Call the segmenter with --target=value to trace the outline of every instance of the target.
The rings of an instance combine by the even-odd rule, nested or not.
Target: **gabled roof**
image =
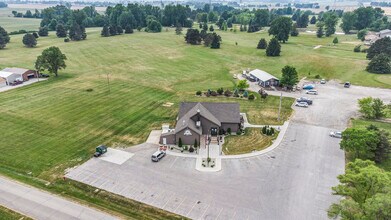
[[[224,103],[202,102],[181,102],[179,111],[178,118],[179,119],[183,118],[188,113],[190,114],[185,117],[191,117],[196,114],[198,109],[200,109],[200,114],[207,119],[212,122],[220,126],[222,122],[223,123],[240,123],[240,107],[238,103]]]
[[[30,70],[22,68],[11,67],[13,68],[6,68],[1,71],[9,72],[21,75],[22,74]]]
[[[260,80],[265,82],[266,81],[271,80],[269,79],[274,79],[278,80],[279,79],[270,74],[264,71],[257,69],[255,69],[251,71],[250,70],[249,74],[252,75]]]
[[[383,30],[382,30],[378,33],[383,34],[391,33],[391,30],[387,29]]]
[[[6,71],[0,71],[0,77],[6,78],[14,74],[14,73]]]

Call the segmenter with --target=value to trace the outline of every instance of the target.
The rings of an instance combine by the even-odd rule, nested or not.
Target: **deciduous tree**
[[[28,47],[35,47],[37,45],[37,41],[35,37],[33,37],[35,36],[29,33],[28,33],[26,34],[25,34],[22,41],[25,46]]]
[[[292,89],[294,85],[298,82],[298,74],[295,68],[295,67],[287,65],[282,70],[282,76],[281,81],[280,81],[282,85],[286,86],[288,89]]]
[[[388,55],[384,53],[382,53],[377,55],[371,60],[366,68],[367,71],[373,73],[387,74],[391,73],[391,57]]]
[[[62,53],[60,49],[57,47],[53,46],[44,50],[41,55],[38,56],[36,61],[35,64],[35,68],[39,71],[47,70],[51,73],[56,75],[54,76],[58,76],[58,70],[66,68],[65,60],[67,59],[66,55]]]
[[[8,31],[4,31],[6,30],[0,26],[0,49],[2,49],[6,47],[6,44],[8,44],[10,40],[10,38],[7,32]]]
[[[279,17],[275,19],[272,22],[268,32],[270,36],[271,35],[275,35],[274,36],[278,41],[282,41],[284,44],[287,40],[288,41],[292,25],[292,21],[290,18],[286,17]]]
[[[371,59],[377,55],[383,53],[389,56],[391,56],[391,38],[387,37],[380,39],[373,43],[367,51],[367,56],[366,54],[367,59]]]

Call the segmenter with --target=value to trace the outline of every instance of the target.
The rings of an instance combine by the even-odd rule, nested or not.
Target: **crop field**
[[[17,18],[13,17],[12,12],[12,10],[16,10],[25,13],[27,9],[21,8],[23,9],[17,8],[18,9],[10,8],[0,8],[0,26],[6,29],[7,32],[22,30],[31,31],[37,31],[39,27],[41,19],[23,18]],[[34,13],[33,9],[32,12]]]
[[[5,49],[0,51],[0,68],[9,67],[33,68],[37,56],[48,46],[58,46],[67,57],[67,69],[60,71],[59,77],[24,87],[0,93],[0,128],[1,132],[0,155],[0,173],[27,179],[42,180],[50,185],[50,189],[58,193],[71,192],[72,196],[98,203],[92,189],[87,192],[95,199],[86,199],[83,193],[84,186],[76,187],[62,182],[62,176],[65,170],[83,162],[90,158],[96,146],[103,143],[112,146],[131,146],[145,141],[151,129],[159,129],[162,123],[174,123],[180,101],[239,101],[242,111],[247,113],[250,123],[257,124],[277,124],[279,98],[270,96],[265,100],[261,100],[259,96],[253,101],[241,100],[230,98],[215,98],[197,97],[193,94],[198,90],[216,89],[221,87],[232,89],[236,85],[232,75],[240,73],[245,69],[259,68],[280,77],[282,67],[289,64],[296,67],[301,77],[313,78],[317,75],[329,79],[349,80],[354,84],[391,88],[391,76],[370,74],[364,71],[367,61],[364,53],[353,53],[353,46],[362,43],[353,36],[338,36],[340,43],[335,46],[331,44],[333,37],[320,39],[310,34],[303,34],[282,45],[281,57],[265,57],[265,51],[255,49],[260,38],[270,38],[265,31],[253,34],[216,31],[222,36],[223,42],[220,50],[212,50],[201,45],[195,46],[185,44],[183,35],[177,37],[173,29],[164,28],[162,33],[153,34],[144,32],[105,38],[100,37],[100,28],[87,29],[88,36],[86,41],[64,43],[63,39],[56,37],[54,32],[50,32],[49,37],[40,37],[36,48],[25,48],[22,43],[22,35],[13,35],[10,42]],[[291,112],[292,99],[283,99],[282,119],[286,120]],[[13,21],[6,21],[0,16],[0,24],[8,31],[15,29],[28,29],[24,23],[19,27],[13,27]],[[163,107],[166,102],[175,103],[170,107]],[[318,49],[312,49],[319,45],[323,45]],[[106,203],[101,206],[111,206]]]

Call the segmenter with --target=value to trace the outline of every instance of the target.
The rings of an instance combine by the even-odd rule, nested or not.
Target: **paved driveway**
[[[339,140],[328,136],[329,130],[345,128],[349,118],[355,114],[357,98],[370,95],[390,99],[391,90],[380,90],[358,87],[343,89],[341,84],[330,84],[318,86],[319,96],[313,96],[314,104],[307,109],[295,108],[296,112],[280,145],[272,152],[259,156],[241,159],[222,159],[222,171],[215,173],[204,173],[194,170],[195,159],[169,156],[157,163],[150,162],[150,156],[156,149],[156,145],[146,143],[126,150],[135,154],[132,158],[120,165],[111,163],[94,158],[69,173],[68,177],[151,205],[195,219],[327,219],[326,211],[330,204],[339,199],[331,194],[331,187],[338,184],[336,176],[344,172],[344,152],[339,149]]]

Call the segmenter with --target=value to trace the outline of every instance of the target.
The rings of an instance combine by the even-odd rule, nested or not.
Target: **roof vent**
[[[185,125],[186,121],[184,119],[183,121],[183,125]]]

